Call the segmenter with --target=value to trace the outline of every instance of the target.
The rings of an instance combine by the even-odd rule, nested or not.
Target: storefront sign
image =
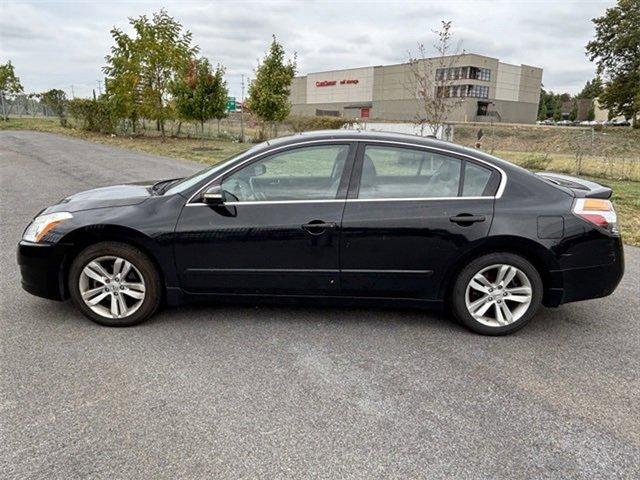
[[[315,84],[316,87],[321,87],[336,86],[339,82],[335,80],[325,80],[323,81],[316,81]],[[340,86],[341,85],[352,84],[356,85],[360,82],[359,81],[358,79],[344,79],[339,81]]]

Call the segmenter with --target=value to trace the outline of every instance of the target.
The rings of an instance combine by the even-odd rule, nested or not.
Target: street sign
[[[227,111],[232,112],[236,110],[236,98],[234,97],[228,97],[226,107]]]

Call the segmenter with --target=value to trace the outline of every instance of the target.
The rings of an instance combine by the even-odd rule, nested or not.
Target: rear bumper
[[[69,247],[61,244],[39,244],[23,241],[18,244],[17,255],[17,262],[20,268],[22,278],[21,282],[23,289],[34,295],[54,300],[64,300],[66,296],[63,268],[64,259]]]
[[[569,268],[550,272],[562,288],[553,288],[548,291],[544,303],[548,306],[557,306],[561,304],[578,301],[604,297],[613,293],[619,284],[624,274],[624,258],[623,245],[621,239],[617,239],[612,245],[609,255],[611,262],[606,264]]]

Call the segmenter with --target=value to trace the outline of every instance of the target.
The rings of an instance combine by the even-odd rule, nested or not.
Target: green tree
[[[222,119],[226,114],[226,106],[228,91],[224,76],[225,68],[219,64],[213,72],[210,62],[205,58],[191,60],[188,68],[172,85],[171,89],[174,99],[175,108],[179,116],[189,121],[195,121],[200,125],[202,142],[204,142],[204,123],[211,119]]]
[[[596,76],[591,81],[587,81],[581,92],[577,96],[577,98],[582,98],[593,99],[597,98],[602,94],[603,90],[603,84],[601,76]]]
[[[5,64],[0,66],[0,99],[2,111],[2,117],[4,121],[8,120],[5,103],[5,98],[11,96],[21,93],[23,90],[19,77],[16,76],[14,68],[10,61]]]
[[[106,58],[108,64],[104,70],[107,75],[107,89],[121,112],[127,112],[128,117],[137,120],[137,115],[155,120],[164,140],[165,136],[165,122],[172,117],[173,111],[170,104],[170,86],[176,77],[188,67],[189,61],[199,49],[191,44],[192,34],[188,31],[182,32],[182,25],[169,15],[162,9],[150,19],[146,15],[128,19],[135,33],[133,38],[115,27],[111,32],[116,44]]]
[[[44,105],[50,108],[57,117],[58,115],[61,126],[65,127],[67,126],[66,111],[68,102],[66,94],[63,90],[57,89],[52,89],[48,91],[40,94],[39,96]]]
[[[538,113],[537,119],[541,121],[548,119],[547,99],[548,95],[544,88],[541,88],[540,95]]]
[[[541,93],[539,109],[539,116],[544,112],[544,118],[540,118],[541,121],[548,118],[552,118],[556,121],[562,120],[562,103],[564,98],[570,98],[569,94],[557,94],[553,92],[542,89]]]
[[[129,120],[134,134],[141,116],[142,97],[141,93],[142,83],[140,52],[135,40],[115,27],[110,31],[115,43],[111,48],[111,53],[105,57],[108,66],[103,67],[103,71],[107,76],[105,80],[105,96],[117,118]]]
[[[218,120],[218,135],[220,135],[220,120],[224,118],[228,115],[227,111],[228,91],[227,85],[224,76],[225,70],[223,66],[219,65],[214,74],[214,83],[217,94],[214,101],[215,105],[213,118]]]
[[[255,79],[250,83],[246,105],[262,122],[262,136],[265,136],[265,123],[285,120],[290,112],[291,105],[289,101],[290,87],[296,72],[296,54],[291,60],[285,61],[285,52],[283,46],[279,43],[274,35],[269,51],[255,70]]]
[[[595,38],[587,44],[586,49],[589,59],[596,62],[598,73],[606,75],[606,83],[603,91],[599,98],[599,102],[612,113],[634,119],[634,126],[638,124],[637,117],[640,107],[640,2],[636,0],[618,0],[616,6],[607,9],[603,16],[593,19],[595,27]]]
[[[560,103],[567,102],[571,101],[572,99],[571,94],[564,92],[566,93],[563,93],[558,95],[560,102]]]
[[[578,110],[578,106],[577,101],[574,100],[572,103],[572,107],[569,114],[569,120],[574,121],[577,119]]]
[[[562,97],[561,95],[553,94],[551,101],[553,115],[553,119],[556,121],[562,120]]]

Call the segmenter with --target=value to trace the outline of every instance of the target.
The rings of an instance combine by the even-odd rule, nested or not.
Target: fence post
[[[5,102],[4,93],[0,93],[1,104],[2,108],[2,116],[3,120],[7,120],[6,112],[5,107]]]

